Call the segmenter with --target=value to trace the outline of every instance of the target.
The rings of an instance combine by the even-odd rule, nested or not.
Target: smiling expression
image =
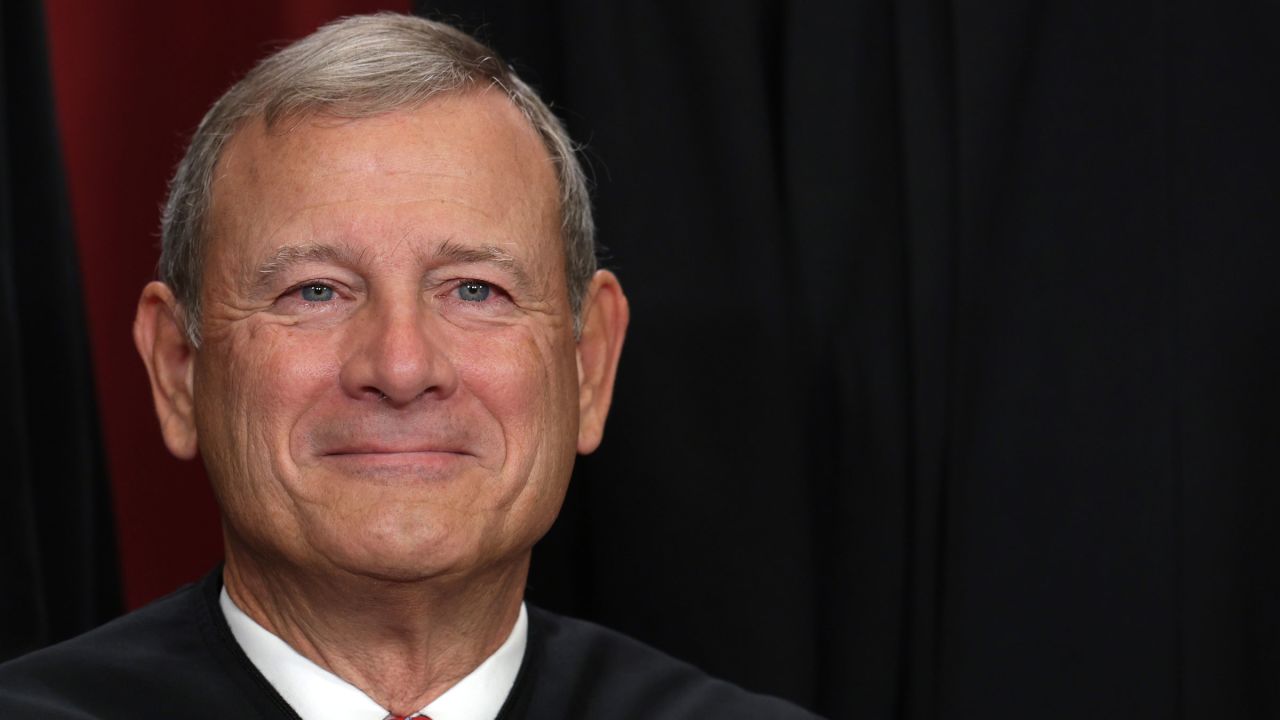
[[[191,379],[198,442],[224,513],[229,540],[264,556],[390,579],[412,579],[466,571],[524,555],[550,525],[562,502],[578,443],[578,366],[565,278],[555,169],[536,132],[503,95],[487,91],[441,96],[418,108],[359,120],[304,119],[286,131],[250,124],[230,141],[216,169],[211,234],[203,269],[203,344],[195,356]]]

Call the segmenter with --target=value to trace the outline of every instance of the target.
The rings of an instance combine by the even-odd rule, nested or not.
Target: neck
[[[313,662],[349,682],[392,713],[407,716],[423,708],[472,671],[506,641],[518,616],[528,569],[528,554],[511,564],[472,575],[405,581],[378,579],[336,570],[311,572],[264,563],[228,543],[223,582],[231,598],[248,616]]]

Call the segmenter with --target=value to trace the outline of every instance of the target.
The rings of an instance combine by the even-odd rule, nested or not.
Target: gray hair
[[[382,13],[339,19],[262,60],[212,106],[199,125],[171,181],[163,213],[159,278],[175,292],[188,336],[195,347],[200,343],[200,289],[205,249],[210,231],[210,214],[215,167],[228,140],[250,120],[262,118],[269,129],[284,121],[320,114],[347,119],[363,118],[418,106],[441,94],[495,87],[503,91],[537,131],[556,167],[568,294],[577,332],[587,288],[596,269],[595,232],[586,177],[566,130],[547,105],[497,54],[475,39],[447,25],[407,15]]]

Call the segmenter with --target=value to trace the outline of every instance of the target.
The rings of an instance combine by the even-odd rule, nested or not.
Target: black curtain
[[[1280,715],[1280,463],[1280,331],[1280,241],[1278,4],[1256,0],[1146,2],[967,0],[656,2],[648,0],[449,0],[416,3],[418,13],[456,20],[489,40],[551,98],[593,161],[601,240],[633,303],[633,319],[604,448],[581,462],[562,520],[536,553],[530,595],[536,602],[612,625],[750,688],[787,696],[834,718],[1242,718]]]
[[[0,499],[0,660],[84,632],[118,613],[121,605],[109,497],[100,442],[78,268],[56,130],[42,7],[36,0],[5,0],[0,6],[0,454],[4,459]]]

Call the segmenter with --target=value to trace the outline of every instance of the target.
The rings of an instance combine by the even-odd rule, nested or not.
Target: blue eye
[[[305,301],[310,302],[326,302],[332,300],[334,296],[334,292],[333,288],[320,284],[312,284],[303,287],[299,290],[301,298]]]
[[[481,302],[487,299],[492,291],[490,286],[485,283],[477,281],[465,281],[459,285],[457,292],[460,299],[471,302]]]

